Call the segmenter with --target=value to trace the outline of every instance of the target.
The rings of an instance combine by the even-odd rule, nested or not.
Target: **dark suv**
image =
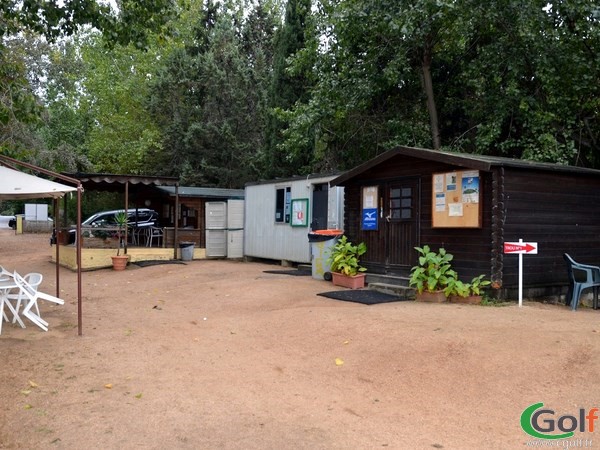
[[[116,210],[104,211],[96,213],[84,220],[81,225],[83,235],[93,235],[93,228],[110,228],[117,227],[116,214],[124,212],[124,209]],[[158,213],[153,210],[145,208],[131,209],[127,210],[128,216],[128,223],[129,229],[133,231],[138,228],[156,225],[158,220]],[[69,241],[71,244],[75,242],[76,230],[70,230]]]

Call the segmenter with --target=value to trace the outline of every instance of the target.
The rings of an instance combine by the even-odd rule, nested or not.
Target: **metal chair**
[[[600,267],[578,263],[569,255],[566,252],[563,257],[567,264],[567,269],[569,281],[569,287],[565,302],[568,307],[570,305],[573,312],[577,309],[583,290],[592,288],[594,297],[593,304],[593,309],[598,309],[598,292],[600,285]]]

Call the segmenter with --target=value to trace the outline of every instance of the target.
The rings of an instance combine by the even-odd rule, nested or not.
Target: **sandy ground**
[[[524,408],[540,401],[559,415],[575,415],[600,404],[600,312],[583,308],[574,313],[564,306],[533,303],[501,307],[397,302],[370,306],[327,299],[315,294],[336,288],[324,281],[262,272],[275,267],[257,263],[206,260],[180,264],[88,272],[83,275],[83,336],[77,336],[76,274],[62,268],[60,284],[65,306],[42,305],[42,315],[51,325],[47,333],[28,322],[26,330],[5,321],[0,338],[0,448],[47,449],[432,449],[502,449],[528,447],[534,440],[522,431],[519,420]],[[49,262],[48,236],[17,235],[4,228],[0,232],[1,265],[23,273],[38,271],[44,273],[43,292],[55,293],[55,266]],[[592,432],[576,432],[573,438],[587,440],[588,448],[600,447]]]

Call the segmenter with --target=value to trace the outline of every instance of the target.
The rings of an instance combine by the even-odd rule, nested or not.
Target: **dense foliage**
[[[93,0],[56,2],[34,1],[0,3],[0,151],[57,170],[83,170],[180,176],[183,184],[241,188],[249,180],[348,169],[398,144],[520,158],[600,168],[600,7],[587,0],[549,1],[492,0],[485,2],[470,0],[189,0],[119,1],[117,11]]]

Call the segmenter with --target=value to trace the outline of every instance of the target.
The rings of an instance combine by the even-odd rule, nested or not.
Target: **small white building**
[[[247,183],[245,189],[244,256],[249,257],[261,258],[293,263],[311,263],[311,246],[307,237],[310,231],[322,229],[343,229],[343,219],[344,191],[342,187],[329,187],[329,181],[335,178],[336,174],[329,175],[316,175]]]

